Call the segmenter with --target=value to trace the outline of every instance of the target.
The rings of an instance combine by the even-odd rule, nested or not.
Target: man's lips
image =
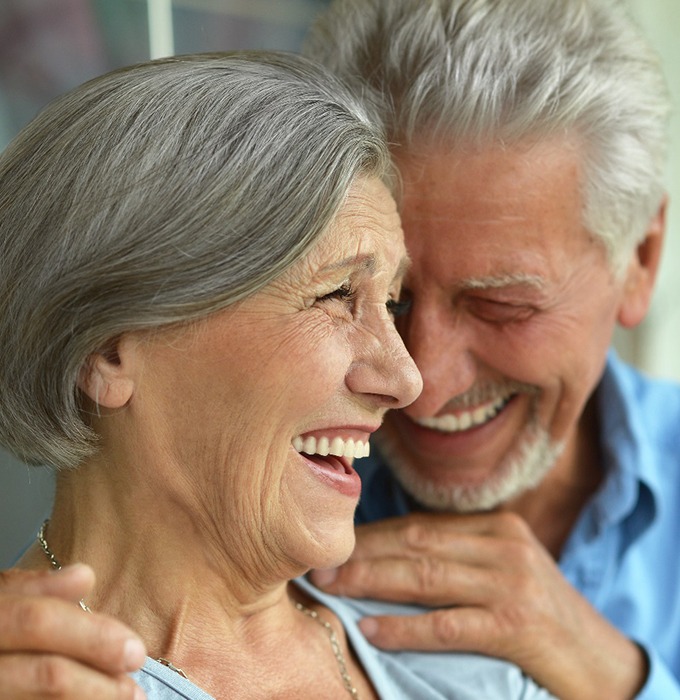
[[[439,416],[418,418],[412,418],[413,422],[423,427],[445,433],[455,433],[470,430],[486,424],[496,417],[512,399],[512,394],[491,400],[473,407],[451,411]]]
[[[413,418],[403,411],[390,412],[386,422],[386,433],[393,435],[399,442],[405,451],[412,454],[413,458],[423,460],[420,465],[420,469],[426,469],[426,462],[433,459],[438,463],[447,464],[450,459],[459,457],[468,459],[488,450],[498,437],[505,434],[504,427],[508,425],[519,395],[515,394],[500,401],[491,401],[488,405],[478,406],[467,411],[430,418]]]

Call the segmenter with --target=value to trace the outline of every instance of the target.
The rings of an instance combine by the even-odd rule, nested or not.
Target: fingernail
[[[145,647],[141,641],[137,639],[129,639],[125,642],[124,649],[124,661],[127,671],[133,671],[140,668],[144,665],[146,657],[146,651]]]
[[[323,587],[332,584],[336,580],[338,572],[337,567],[332,569],[318,569],[311,572],[311,578],[313,583],[319,587]]]
[[[378,629],[378,623],[375,619],[371,618],[364,618],[359,621],[358,625],[361,631],[367,639],[372,638],[377,633]]]

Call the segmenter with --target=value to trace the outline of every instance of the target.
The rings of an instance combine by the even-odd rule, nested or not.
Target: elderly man
[[[619,3],[609,0],[335,0],[312,31],[307,52],[359,86],[381,109],[403,183],[402,218],[412,265],[405,287],[412,309],[397,323],[424,378],[424,393],[410,406],[387,417],[379,443],[380,455],[363,470],[364,491],[358,519],[364,523],[353,559],[339,571],[316,572],[315,582],[332,592],[423,603],[436,609],[419,617],[364,619],[363,630],[376,645],[393,648],[473,650],[513,660],[561,699],[680,698],[680,559],[675,554],[680,532],[680,388],[647,380],[607,352],[615,325],[632,328],[645,317],[655,280],[664,230],[663,168],[668,101],[658,64]]]
[[[564,700],[635,698],[670,700],[680,697],[680,558],[674,555],[680,534],[680,388],[648,381],[607,353],[614,325],[633,326],[644,318],[654,284],[664,230],[663,166],[668,97],[655,60],[615,0],[336,0],[314,28],[308,51],[352,81],[382,110],[403,180],[402,217],[413,264],[406,287],[412,310],[397,322],[424,377],[424,394],[410,407],[389,416],[381,437],[379,458],[364,468],[364,494],[359,514],[362,525],[356,555],[342,570],[317,572],[316,581],[331,591],[422,603],[434,609],[418,617],[365,619],[362,628],[375,644],[386,647],[472,650],[510,659]],[[64,684],[99,667],[108,674],[110,694],[121,689],[119,672],[139,662],[122,654],[125,633],[103,620],[81,616],[89,631],[60,636],[48,625],[26,643],[37,652],[47,648],[74,660],[58,666]],[[45,620],[44,599],[30,595],[50,590],[53,582],[6,580],[6,607]],[[21,657],[23,669],[46,658],[35,654]],[[0,669],[19,667],[15,661],[0,653]],[[76,682],[63,697],[83,697]],[[102,651],[95,654],[91,640],[102,637]]]

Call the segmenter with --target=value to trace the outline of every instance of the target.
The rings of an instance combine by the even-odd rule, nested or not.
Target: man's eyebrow
[[[471,278],[463,281],[460,286],[464,289],[481,289],[498,288],[514,286],[526,286],[542,290],[545,286],[545,280],[541,276],[518,273],[516,274],[510,274],[489,276],[478,278]]]

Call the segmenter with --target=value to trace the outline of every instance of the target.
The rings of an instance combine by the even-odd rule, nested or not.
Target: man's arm
[[[48,697],[69,700],[142,700],[146,696],[127,674],[140,668],[144,661],[146,652],[140,639],[119,621],[101,614],[87,614],[74,604],[90,592],[94,584],[94,573],[88,566],[76,565],[57,572],[37,572],[14,570],[0,572],[0,697],[6,700],[30,700]]]
[[[312,581],[329,592],[358,597],[372,597],[391,601],[417,603],[434,608],[420,616],[365,618],[360,625],[371,642],[385,649],[443,650],[477,652],[511,661],[562,700],[600,700],[605,694],[608,700],[632,700],[644,686],[648,673],[647,655],[606,620],[566,581],[551,556],[532,534],[530,529],[516,514],[498,513],[465,516],[417,514],[377,522],[357,528],[357,548],[348,563],[336,570],[312,573]]]

